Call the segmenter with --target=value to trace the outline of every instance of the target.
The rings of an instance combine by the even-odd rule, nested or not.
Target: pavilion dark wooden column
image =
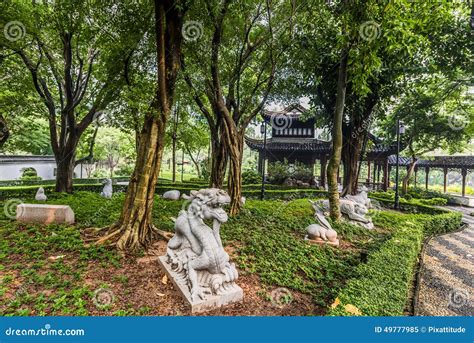
[[[465,196],[466,184],[467,169],[465,168],[464,167],[461,171],[462,179],[462,194],[463,198]]]
[[[377,182],[379,185],[380,188],[380,175],[382,168],[381,164],[379,164],[377,168]]]
[[[367,178],[366,183],[368,187],[370,185],[371,169],[371,162],[369,159],[367,162]]]
[[[447,176],[448,170],[445,166],[443,169],[443,190],[445,194],[447,191]]]
[[[386,158],[384,159],[383,172],[383,185],[382,189],[385,191],[387,191],[389,187],[389,168],[388,159]]]
[[[429,167],[425,167],[425,189],[428,190],[429,176]]]
[[[376,187],[376,181],[377,183],[376,177],[378,166],[376,162],[377,161],[374,161],[373,172],[373,181],[372,179],[373,184],[373,188],[375,191]]]
[[[321,164],[320,177],[321,182],[320,187],[326,188],[326,167],[327,161],[325,156],[323,156],[320,161]]]
[[[262,153],[260,152],[259,151],[258,158],[258,164],[257,168],[259,173],[262,174],[263,170],[263,165],[262,161],[263,161],[262,157]]]

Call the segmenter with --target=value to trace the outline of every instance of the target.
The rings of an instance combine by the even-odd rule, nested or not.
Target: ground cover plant
[[[357,280],[373,277],[373,265],[388,264],[383,271],[396,280],[402,280],[404,286],[398,292],[396,310],[402,305],[406,290],[411,281],[413,268],[423,235],[420,230],[429,226],[434,233],[440,223],[435,217],[447,217],[448,229],[453,230],[460,222],[449,213],[427,214],[400,214],[387,211],[372,213],[377,229],[372,231],[348,224],[334,224],[341,239],[340,248],[314,246],[304,241],[305,227],[315,222],[311,206],[307,199],[291,199],[287,201],[275,200],[248,200],[243,211],[224,225],[221,232],[226,249],[238,266],[241,276],[239,283],[247,294],[243,303],[206,313],[228,315],[315,315],[345,313],[331,308],[336,298],[348,303],[357,303],[363,314],[384,314],[397,312],[376,312],[380,303],[371,303],[365,307],[348,296],[344,296]],[[123,257],[110,247],[84,244],[85,234],[87,227],[101,227],[116,221],[121,209],[124,193],[115,194],[111,200],[105,200],[94,192],[79,191],[72,195],[49,193],[49,203],[70,205],[75,212],[77,225],[45,225],[19,224],[7,216],[13,216],[11,201],[0,201],[0,207],[6,210],[0,214],[0,276],[1,315],[189,315],[189,311],[160,269],[155,256],[165,254],[166,240],[158,241],[150,249],[131,256]],[[173,231],[173,219],[183,207],[183,201],[166,201],[157,197],[153,211],[153,223],[164,231]],[[408,248],[407,252],[392,244],[402,237]],[[402,258],[397,268],[389,269],[391,258]],[[406,222],[421,222],[412,231]],[[26,202],[36,202],[30,198],[21,198]],[[102,303],[104,295],[107,303]]]

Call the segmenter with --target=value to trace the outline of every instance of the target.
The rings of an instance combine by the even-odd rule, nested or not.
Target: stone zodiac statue
[[[219,189],[211,188],[191,192],[190,196],[182,195],[186,202],[187,208],[181,210],[175,221],[175,234],[168,243],[166,258],[166,262],[173,272],[172,277],[180,288],[184,285],[190,294],[190,302],[198,302],[204,300],[210,295],[226,295],[226,292],[235,292],[237,289],[241,297],[242,291],[235,283],[239,275],[234,264],[229,262],[229,256],[223,247],[220,235],[220,226],[228,220],[227,214],[221,206],[230,203],[230,196],[224,191]],[[211,222],[212,228],[205,221]]]
[[[103,183],[104,183],[103,191],[100,194],[102,197],[110,199],[112,196],[113,192],[112,181],[109,177],[108,179],[105,179]]]

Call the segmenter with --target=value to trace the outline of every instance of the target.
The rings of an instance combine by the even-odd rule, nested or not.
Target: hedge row
[[[352,315],[356,314],[368,316],[402,316],[407,303],[408,295],[413,283],[418,257],[421,251],[423,239],[430,235],[448,232],[458,229],[461,223],[461,214],[440,209],[432,209],[429,215],[410,215],[388,212],[382,212],[381,216],[393,217],[389,219],[397,225],[391,238],[383,243],[379,250],[372,253],[365,264],[360,264],[357,268],[357,274],[359,278],[351,279],[339,293],[333,307],[329,311],[328,315]],[[420,208],[420,212],[426,208]],[[436,210],[439,214],[433,214]]]
[[[265,199],[277,199],[288,200],[309,197],[322,197],[326,195],[326,192],[321,190],[306,188],[299,189],[265,189]],[[0,188],[0,200],[5,200],[13,198],[33,198],[39,186],[17,186],[15,187],[4,187]],[[198,187],[193,187],[191,183],[184,186],[177,187],[176,184],[158,184],[156,188],[156,193],[160,195],[169,190],[178,190],[182,193],[189,194],[191,190],[195,190],[203,188],[205,187],[201,185],[195,185]],[[75,191],[87,191],[99,193],[103,190],[103,184],[77,184],[73,186]],[[249,189],[243,188],[243,196],[253,199],[260,198],[261,193],[260,189]],[[115,193],[123,192],[127,190],[127,185],[114,185],[113,188]],[[50,193],[54,192],[54,185],[44,185],[43,187],[47,195]]]
[[[54,178],[49,180],[0,180],[0,186],[28,186],[32,185],[39,186],[54,185],[56,181]],[[78,178],[73,180],[73,185],[80,184],[97,184],[102,182],[106,178],[88,178],[84,179]],[[115,182],[127,182],[131,178],[123,176],[125,177],[114,177],[113,180]]]
[[[405,212],[412,213],[437,214],[446,213],[446,210],[440,208],[434,207],[422,202],[418,199],[407,200],[400,198],[400,209]],[[370,198],[378,202],[382,207],[387,208],[394,209],[394,200],[390,200],[385,198],[370,196]]]

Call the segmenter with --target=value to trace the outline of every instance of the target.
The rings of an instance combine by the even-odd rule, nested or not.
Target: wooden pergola
[[[447,175],[450,170],[459,170],[461,174],[462,179],[461,183],[462,195],[464,197],[466,193],[466,179],[469,170],[474,170],[474,156],[438,156],[431,160],[418,160],[414,170],[415,176],[415,187],[416,185],[417,174],[420,169],[425,171],[425,188],[428,189],[429,181],[429,172],[435,169],[442,170],[444,175],[443,184],[445,194],[447,190]],[[404,157],[400,157],[399,162],[399,166],[404,166],[408,167],[410,163],[410,158]],[[396,156],[390,156],[388,159],[389,167],[396,166]]]

